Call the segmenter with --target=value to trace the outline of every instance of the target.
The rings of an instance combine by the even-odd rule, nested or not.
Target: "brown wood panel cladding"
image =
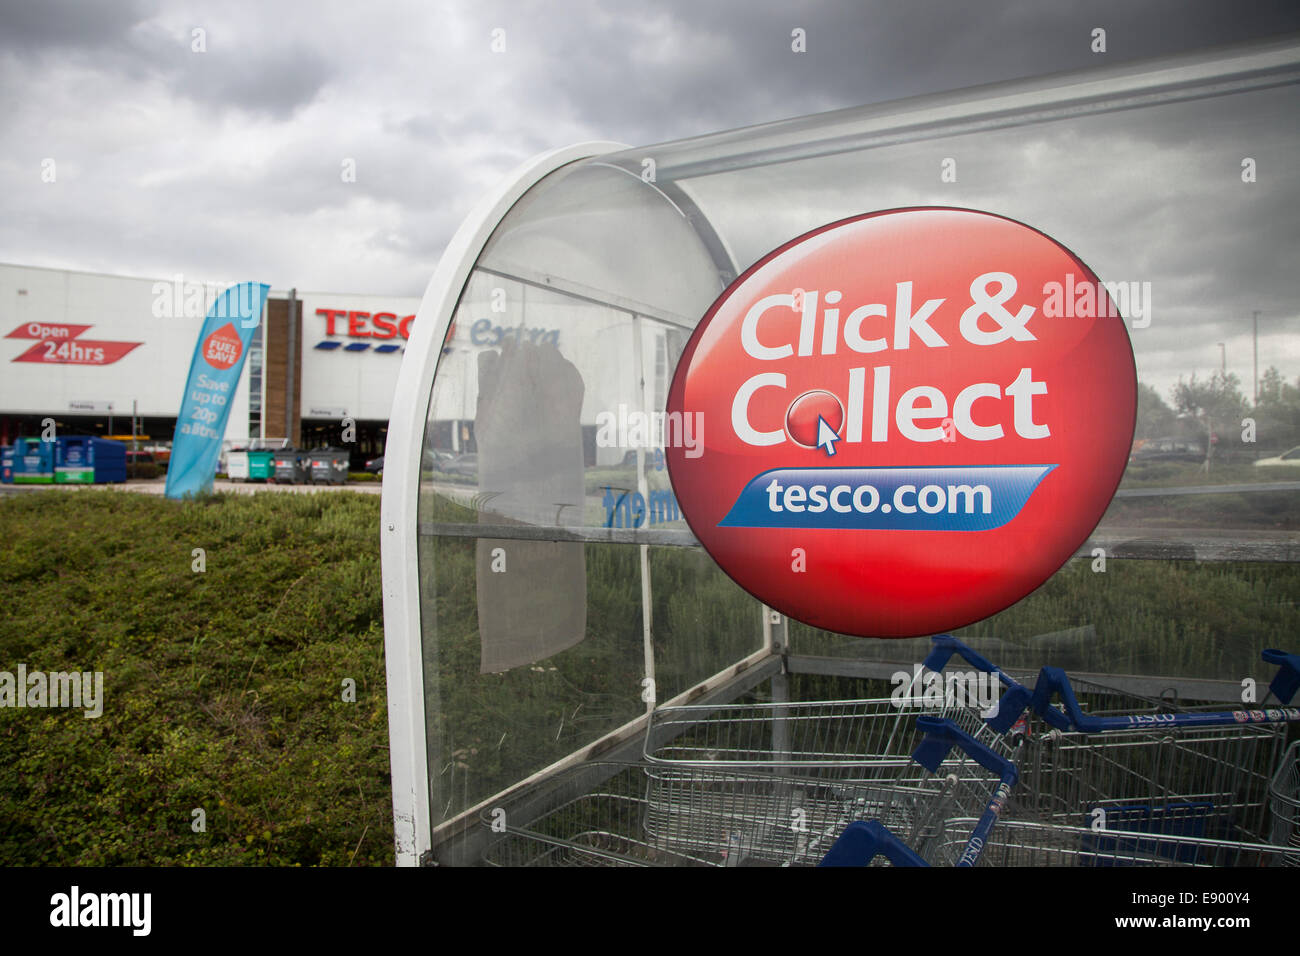
[[[288,370],[290,338],[289,313],[290,302],[286,299],[273,298],[268,301],[264,359],[265,400],[263,415],[266,437],[285,437],[286,411],[293,415],[292,434],[288,435],[296,446],[301,443],[301,383],[302,379],[301,356],[301,301],[294,303],[296,314],[294,318],[295,332],[293,339],[298,345],[293,354],[293,395],[288,394]]]

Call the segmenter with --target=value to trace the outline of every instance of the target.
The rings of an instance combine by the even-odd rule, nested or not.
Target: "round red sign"
[[[211,333],[203,343],[202,354],[204,360],[212,367],[223,370],[231,368],[238,360],[242,352],[242,344],[239,334],[232,323],[227,323]]]
[[[1136,406],[1135,364],[1123,319],[1094,273],[1062,245],[1024,224],[988,213],[952,208],[911,208],[870,214],[827,225],[785,244],[749,269],[717,299],[687,344],[669,393],[668,418],[692,416],[703,446],[667,448],[670,476],[684,516],[701,543],[734,580],[768,605],[816,627],[862,636],[910,637],[957,628],[1004,609],[1043,583],[1084,543],[1115,493],[1131,448]]]

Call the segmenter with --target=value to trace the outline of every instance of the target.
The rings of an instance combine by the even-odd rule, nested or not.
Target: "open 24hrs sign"
[[[693,458],[670,446],[668,466],[680,508],[698,539],[731,577],[765,603],[813,626],[864,636],[909,637],[956,628],[1001,610],[1039,586],[1071,556],[1096,525],[1119,483],[1131,444],[1136,408],[1136,368],[1123,320],[1114,309],[1081,318],[1044,315],[1044,290],[1096,276],[1052,238],[1015,221],[970,209],[916,208],[876,213],[828,225],[794,240],[757,262],[715,302],[687,345],[670,390],[668,411],[702,416],[705,453]]]

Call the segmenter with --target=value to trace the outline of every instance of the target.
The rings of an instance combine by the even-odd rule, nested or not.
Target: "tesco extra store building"
[[[140,435],[145,443],[171,441],[196,339],[208,307],[226,285],[173,278],[135,278],[0,263],[0,356],[5,372],[0,378],[0,444],[40,433],[45,419],[53,419],[60,434]],[[419,303],[419,298],[272,290],[234,398],[225,438],[229,447],[257,438],[289,438],[295,447],[337,446],[350,449],[354,470],[383,451],[397,373]],[[505,330],[485,313],[485,318],[451,331],[443,345],[449,361],[462,363],[468,376],[476,375],[476,353],[511,335],[547,335],[545,330]],[[435,446],[457,454],[474,451],[473,407],[452,400],[431,426]],[[354,441],[344,444],[344,427],[354,424]]]

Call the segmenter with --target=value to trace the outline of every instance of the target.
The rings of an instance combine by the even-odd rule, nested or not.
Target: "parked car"
[[[440,449],[427,449],[425,453],[425,466],[434,470],[446,472],[450,464],[458,457],[452,452]]]
[[[153,453],[155,462],[165,469],[169,462],[171,454],[171,447],[164,445],[151,445],[146,447],[142,450]]]
[[[456,471],[453,465],[459,457],[450,452],[434,449],[425,449],[422,456],[422,464],[424,469],[454,474],[471,474],[476,473],[477,467],[475,462],[470,471]],[[385,456],[380,456],[365,462],[365,471],[382,476]],[[466,467],[462,464],[456,467]],[[476,456],[469,456],[476,460]]]
[[[469,476],[476,476],[478,471],[477,453],[468,453],[456,457],[444,465],[442,469],[446,474]]]
[[[1137,464],[1151,462],[1181,461],[1192,462],[1201,462],[1205,460],[1205,450],[1203,445],[1197,441],[1174,438],[1158,438],[1144,441],[1130,456],[1130,462]]]
[[[126,470],[127,478],[146,479],[157,478],[166,471],[165,466],[159,464],[152,452],[143,450],[135,450],[127,449],[126,454]]]
[[[1261,467],[1288,466],[1300,469],[1300,445],[1277,456],[1260,459],[1254,462],[1254,466]]]

